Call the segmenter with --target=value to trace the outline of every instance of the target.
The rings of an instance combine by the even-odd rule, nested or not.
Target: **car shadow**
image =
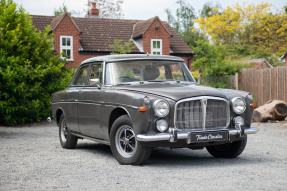
[[[260,159],[256,158],[251,158],[243,154],[236,158],[215,158],[209,154],[206,149],[198,150],[193,150],[186,148],[177,149],[161,148],[153,148],[149,160],[145,162],[142,166],[153,166],[162,167],[177,168],[180,166],[191,166],[218,167],[219,165],[230,166],[251,165],[264,162],[265,160],[261,158]],[[110,146],[93,142],[89,143],[79,143],[76,148],[83,151],[95,154],[105,157],[109,157],[114,158],[110,148]]]

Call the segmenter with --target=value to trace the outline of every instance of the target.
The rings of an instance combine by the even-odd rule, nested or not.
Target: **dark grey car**
[[[59,134],[62,147],[69,149],[76,147],[78,138],[88,139],[109,145],[115,158],[122,164],[141,164],[149,158],[152,147],[160,147],[202,149],[206,147],[209,153],[215,157],[231,158],[240,155],[244,149],[247,141],[247,134],[255,134],[259,130],[250,126],[252,118],[252,94],[247,92],[225,89],[216,89],[197,85],[182,59],[177,57],[167,56],[135,55],[115,55],[113,56],[102,56],[89,59],[83,62],[78,68],[70,84],[67,88],[52,95],[52,118],[59,127]]]

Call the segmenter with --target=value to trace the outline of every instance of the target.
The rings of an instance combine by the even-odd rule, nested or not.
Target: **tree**
[[[194,30],[192,33],[191,29],[194,25],[193,21],[196,17],[195,9],[189,4],[186,4],[184,0],[180,0],[176,2],[181,6],[176,11],[176,17],[173,16],[170,9],[165,10],[167,14],[168,18],[168,22],[174,29],[190,47],[192,47],[196,46],[196,45],[195,41],[200,40],[208,40],[204,36],[200,31],[201,30]]]
[[[115,52],[110,53],[113,54],[127,54],[131,53],[131,50],[136,47],[131,45],[135,45],[134,44],[132,40],[129,40],[129,42],[124,42],[123,44],[122,40],[123,41],[122,39],[118,40],[120,39],[115,39],[113,45],[108,45],[113,49],[114,49]]]
[[[58,10],[56,9],[54,9],[54,16],[58,16],[65,12],[67,12],[72,16],[80,16],[82,13],[79,11],[75,11],[73,10],[69,12],[67,7],[65,3],[65,1],[63,1],[62,6],[60,6]]]
[[[222,14],[222,6],[218,3],[217,2],[214,6],[213,3],[214,2],[208,2],[203,5],[203,9],[199,10],[199,15],[203,17],[203,18],[210,17],[217,14]]]
[[[65,62],[61,60],[57,53],[51,48],[53,42],[51,41],[52,35],[48,33],[49,28],[43,33],[34,28],[29,15],[25,11],[22,6],[19,6],[11,0],[0,0],[0,57],[0,124],[11,125],[19,123],[24,123],[38,121],[50,115],[51,109],[50,98],[51,94],[65,87],[71,77],[71,73],[65,69]]]
[[[121,6],[124,0],[88,0],[87,4],[87,10],[84,11],[88,12],[91,8],[91,3],[96,3],[97,8],[100,10],[99,14],[100,18],[109,18],[118,19],[123,18],[122,10]]]
[[[253,4],[245,4],[241,5],[237,4],[230,7],[228,6],[221,14],[217,14],[206,17],[201,16],[194,21],[200,26],[195,29],[200,29],[211,39],[214,44],[226,44],[231,45],[236,44],[240,45],[244,44],[261,46],[265,48],[269,48],[274,51],[278,51],[281,46],[286,46],[287,30],[287,14],[283,13],[283,10],[277,10],[276,14],[272,14],[270,10],[272,5],[267,3],[262,3],[257,5]]]

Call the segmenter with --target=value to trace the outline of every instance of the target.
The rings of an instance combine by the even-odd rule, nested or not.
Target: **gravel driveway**
[[[79,140],[77,148],[72,150],[61,149],[58,137],[58,127],[45,122],[32,124],[26,127],[0,127],[0,190],[136,190],[237,190],[241,189],[248,190],[287,190],[287,122],[278,123],[252,124],[260,130],[258,134],[248,136],[248,142],[244,152],[236,159],[215,159],[206,150],[174,149],[158,148],[153,150],[151,157],[144,165],[140,166],[121,165],[113,158],[110,147],[86,140]]]

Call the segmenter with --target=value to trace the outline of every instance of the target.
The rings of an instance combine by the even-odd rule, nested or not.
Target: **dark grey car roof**
[[[180,61],[184,61],[182,58],[173,56],[163,55],[156,55],[138,54],[121,54],[117,55],[110,55],[94,57],[86,60],[81,63],[81,64],[90,63],[88,62],[104,61],[108,61],[108,62],[112,61],[116,61],[133,60],[169,60]]]

